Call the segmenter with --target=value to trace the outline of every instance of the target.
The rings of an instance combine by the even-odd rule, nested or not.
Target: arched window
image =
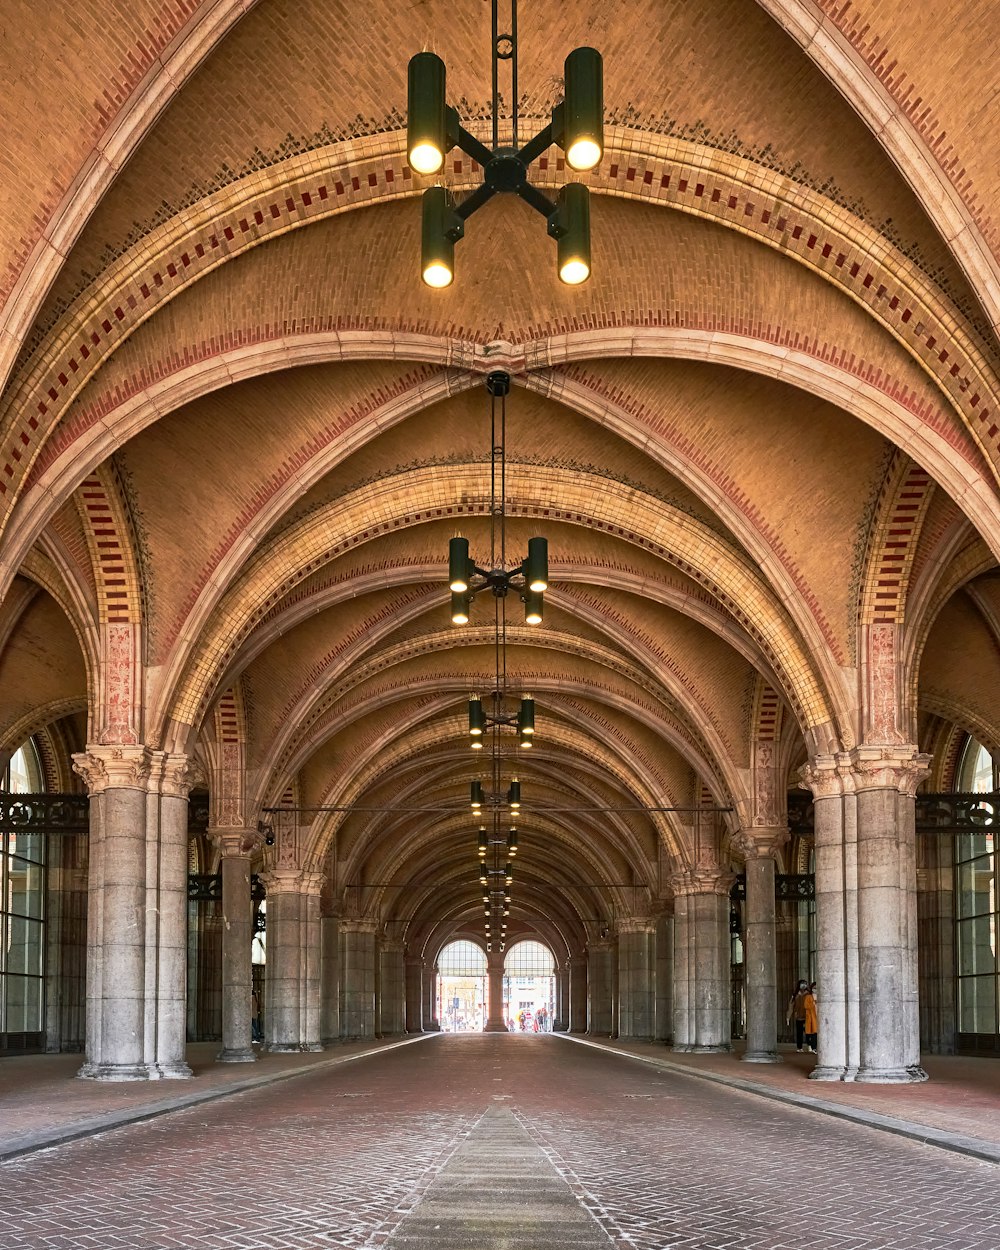
[[[44,1026],[45,900],[45,861],[46,839],[43,833],[23,831],[14,820],[5,827],[0,845],[0,1051],[34,1050],[42,1047]],[[9,795],[41,792],[42,775],[36,750],[30,740],[14,752],[2,775],[3,791]]]
[[[955,909],[957,969],[957,1021],[959,1050],[996,1052],[1000,1047],[997,940],[1000,921],[996,875],[996,840],[991,816],[984,816],[982,828],[960,833],[955,836],[956,883]],[[957,773],[957,789],[961,792],[995,793],[997,787],[997,769],[991,756],[981,744],[970,738],[963,753]]]
[[[546,1032],[552,1029],[555,1007],[555,962],[550,949],[538,941],[525,940],[514,943],[505,957],[504,998],[509,1030],[519,1032]]]
[[[487,1008],[487,963],[485,954],[480,946],[470,940],[457,940],[446,945],[439,954],[437,984],[438,1018],[443,1031],[452,1032],[481,1031],[485,1024]]]

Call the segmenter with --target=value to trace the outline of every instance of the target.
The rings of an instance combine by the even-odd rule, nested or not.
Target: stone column
[[[612,990],[611,967],[612,943],[604,937],[589,941],[587,950],[588,994],[588,1014],[587,1033],[593,1036],[610,1037],[612,1029],[611,994]]]
[[[651,1041],[653,1037],[655,988],[654,983],[654,954],[655,922],[649,917],[622,917],[618,923],[619,1036],[623,1039],[643,1041]]]
[[[555,992],[556,1006],[555,1017],[552,1022],[552,1032],[568,1032],[569,1024],[570,996],[570,976],[569,961],[567,960],[556,970],[555,979]]]
[[[405,961],[405,1017],[407,1033],[419,1033],[423,1031],[424,991],[423,986],[424,961],[417,957],[408,957]]]
[[[256,1060],[251,1038],[251,1010],[252,970],[251,966],[252,918],[250,852],[256,838],[248,830],[209,830],[209,835],[221,851],[222,903],[222,1049],[216,1058],[220,1063],[251,1062]]]
[[[423,1031],[440,1031],[440,1023],[437,1013],[437,987],[438,969],[437,965],[426,966],[426,962],[423,968]]]
[[[320,990],[320,1035],[323,1046],[331,1046],[341,1041],[340,1002],[340,917],[333,915],[322,915],[320,921],[321,941]]]
[[[113,1081],[191,1077],[185,1058],[187,883],[187,757],[151,751],[141,746],[97,746],[74,758],[74,769],[86,779],[91,796],[91,836],[88,893],[87,1057],[79,1076]]]
[[[381,946],[380,1009],[381,1030],[383,1037],[396,1037],[403,1034],[405,1027],[405,976],[403,943],[401,939],[385,938]]]
[[[926,774],[929,757],[917,754],[915,748],[868,745],[851,752],[857,797],[858,874],[858,942],[860,1001],[860,1063],[856,1080],[874,1083],[899,1083],[927,1080],[919,1061],[919,1005],[917,1001],[915,892],[914,799],[916,788]]]
[[[302,872],[302,899],[300,905],[300,963],[302,979],[301,1004],[301,1050],[316,1053],[323,1049],[321,1037],[321,975],[322,953],[321,924],[321,893],[325,875],[320,872]]]
[[[671,1040],[673,1023],[672,1011],[673,953],[674,923],[672,914],[664,913],[657,920],[655,939],[655,990],[654,1041],[667,1043]]]
[[[573,1033],[585,1033],[587,1029],[587,962],[585,954],[577,954],[568,961],[569,969],[570,1001],[569,1018],[569,1031]]]
[[[374,1037],[375,1015],[375,973],[376,925],[374,921],[351,919],[341,919],[341,1023],[342,1035],[345,1040],[369,1040]]]
[[[504,963],[503,953],[493,950],[487,956],[488,1002],[488,1015],[484,1028],[484,1032],[509,1032],[504,1013],[503,995]]]
[[[856,811],[850,762],[845,756],[822,755],[800,770],[800,779],[814,794],[814,837],[817,952],[818,1061],[809,1078],[824,1081],[854,1080],[859,1061],[857,1013],[857,864]]]
[[[319,895],[323,879],[322,874],[293,868],[278,867],[270,871],[265,878],[267,893],[267,987],[264,1036],[267,1049],[277,1053],[320,1050],[319,970],[320,952],[319,919]]]
[[[751,827],[740,832],[739,845],[745,856],[746,872],[746,925],[745,950],[747,1041],[743,1061],[756,1063],[776,1063],[781,1061],[777,1049],[778,1015],[775,927],[775,860],[779,849],[788,839],[788,829]]]
[[[917,871],[919,914],[919,972],[920,1032],[924,1048],[932,1053],[953,1054],[956,1044],[954,872],[954,845],[952,840],[923,837],[916,843],[920,859]]]
[[[733,880],[732,873],[717,867],[704,866],[676,874],[673,880],[675,892],[675,970],[674,993],[675,1049],[696,1052],[727,1052],[731,1046],[729,934],[728,930],[729,890]],[[683,957],[679,947],[683,935],[686,939],[687,950]]]

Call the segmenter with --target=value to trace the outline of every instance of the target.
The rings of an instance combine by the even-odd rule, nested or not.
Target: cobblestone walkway
[[[549,1037],[461,1035],[436,1038],[30,1155],[0,1165],[0,1249],[5,1250],[304,1250],[420,1246],[422,1250],[559,1250],[600,1244],[654,1250],[997,1250],[998,1167]]]

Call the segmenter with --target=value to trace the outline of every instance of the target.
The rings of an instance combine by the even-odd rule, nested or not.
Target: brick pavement
[[[565,1190],[546,1182],[557,1206],[571,1194],[620,1250],[784,1250],[995,1250],[998,1167],[852,1124],[545,1036],[445,1035],[338,1066],[315,1066],[303,1075],[7,1162],[0,1176],[0,1247],[4,1250],[307,1250],[406,1246],[409,1231],[423,1231],[422,1247],[488,1247],[471,1225],[467,1240],[423,1222],[490,1114],[501,1111],[524,1162],[526,1133],[538,1153],[538,1173],[561,1177]],[[500,1245],[566,1250],[556,1221],[533,1239],[530,1205],[509,1194],[499,1205],[508,1231]],[[493,1202],[505,1187],[481,1162],[481,1192]]]

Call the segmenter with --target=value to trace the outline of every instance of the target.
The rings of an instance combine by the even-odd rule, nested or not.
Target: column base
[[[741,1057],[741,1062],[764,1064],[777,1064],[783,1062],[782,1058],[777,1052],[769,1051],[746,1051]]]
[[[157,1063],[149,1065],[149,1079],[193,1079],[193,1071],[186,1062],[182,1061],[167,1063]]]
[[[99,1081],[114,1082],[141,1081],[150,1080],[150,1073],[147,1064],[128,1064],[96,1063],[88,1061],[83,1064],[76,1074],[78,1078]]]
[[[325,1049],[321,1042],[316,1041],[301,1045],[299,1049],[305,1053],[310,1053],[321,1052]]]
[[[679,1043],[669,1046],[673,1053],[688,1053],[693,1049],[691,1045]]]
[[[299,1053],[302,1048],[299,1043],[273,1043],[267,1045],[266,1049],[268,1053]]]
[[[225,1048],[219,1052],[216,1058],[216,1062],[223,1063],[232,1063],[253,1062],[257,1061],[258,1056],[251,1047],[237,1047],[235,1048]]]
[[[507,1025],[502,1022],[494,1022],[488,1021],[484,1026],[483,1031],[489,1033],[493,1032],[497,1033],[501,1032],[505,1033],[509,1032]]]
[[[808,1075],[807,1079],[826,1082],[853,1082],[856,1078],[856,1070],[829,1065],[818,1064]]]
[[[690,1053],[709,1054],[716,1053],[729,1053],[731,1050],[731,1045],[727,1043],[721,1043],[719,1044],[697,1044],[689,1046],[687,1049]]]
[[[854,1079],[860,1083],[895,1084],[900,1083],[918,1083],[928,1080],[928,1074],[919,1064],[906,1067],[879,1069],[870,1069],[860,1068]]]

